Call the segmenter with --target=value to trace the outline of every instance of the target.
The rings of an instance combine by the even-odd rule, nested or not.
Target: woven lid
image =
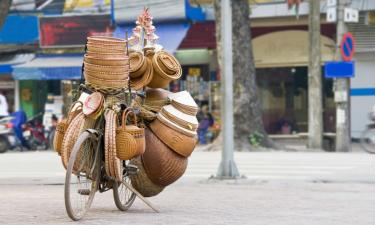
[[[159,113],[157,117],[157,119],[161,121],[164,124],[172,129],[173,129],[182,133],[189,136],[194,137],[195,137],[197,133],[194,131],[189,130],[182,127],[174,123],[166,118],[161,114]]]
[[[142,53],[137,51],[138,52],[132,52],[129,57],[130,59],[130,66],[131,70],[129,71],[133,72],[139,70],[145,62],[145,58],[143,54]]]
[[[198,106],[192,97],[189,92],[185,91],[180,91],[182,92],[172,93],[168,96],[169,99],[174,101],[182,105],[183,105],[196,109],[198,109]]]
[[[89,116],[93,114],[98,111],[101,106],[102,106],[104,102],[104,98],[103,95],[98,92],[95,92],[88,96],[83,104],[83,114],[86,114],[84,115]]]
[[[171,105],[167,105],[163,107],[161,112],[163,113],[165,111],[166,113],[184,121],[189,124],[195,125],[197,126],[199,122],[198,121],[196,117],[191,115],[186,114],[178,110],[174,107]]]

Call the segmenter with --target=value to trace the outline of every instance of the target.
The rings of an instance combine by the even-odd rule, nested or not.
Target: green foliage
[[[249,135],[249,141],[252,146],[256,148],[260,147],[263,139],[264,137],[264,135],[256,131],[255,132]]]

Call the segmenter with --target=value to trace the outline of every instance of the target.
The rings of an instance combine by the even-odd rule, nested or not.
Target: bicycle
[[[107,171],[105,167],[104,143],[105,135],[105,129],[106,123],[104,115],[101,115],[97,121],[94,129],[86,129],[78,138],[72,149],[67,167],[65,183],[65,204],[68,215],[72,220],[76,221],[82,218],[90,207],[97,191],[101,193],[112,189],[115,204],[119,210],[124,211],[129,209],[137,196],[157,213],[158,211],[148,201],[131,186],[130,176],[137,174],[138,170],[136,166],[130,165],[128,161],[121,161],[122,180],[119,181],[107,175]]]
[[[368,124],[366,129],[362,132],[360,139],[360,145],[362,149],[371,154],[375,154],[375,119],[375,115],[372,113],[371,112],[369,116],[372,121],[374,121],[373,123]]]

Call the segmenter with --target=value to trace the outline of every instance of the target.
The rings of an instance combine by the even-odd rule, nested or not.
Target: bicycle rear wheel
[[[118,181],[114,181],[113,184],[113,194],[115,203],[117,208],[122,211],[126,211],[130,208],[134,201],[137,195],[130,190],[122,183],[116,182]],[[131,181],[127,172],[125,170],[123,177],[123,181],[131,185]],[[126,160],[121,162],[126,163]],[[126,168],[126,167],[127,166],[123,167]]]
[[[99,142],[95,134],[85,131],[79,137],[73,148],[69,161],[66,174],[65,187],[65,203],[67,214],[71,219],[76,221],[82,218],[90,207],[98,187],[98,179],[99,174],[100,158],[98,150]]]
[[[361,138],[361,142],[360,142],[362,149],[363,149],[367,152],[373,154],[375,154],[375,129],[373,128],[369,128],[362,133]]]

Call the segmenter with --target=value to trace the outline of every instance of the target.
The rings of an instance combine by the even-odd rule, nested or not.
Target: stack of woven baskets
[[[130,84],[133,89],[139,90],[146,86],[152,88],[166,88],[171,81],[176,80],[180,78],[182,74],[182,70],[181,66],[174,56],[164,51],[155,52],[153,48],[145,50],[145,52],[136,51],[130,52]]]
[[[94,37],[88,37],[86,54],[84,57],[84,75],[86,83],[98,89],[124,89],[128,87],[129,73],[129,59],[126,53],[126,40],[117,38],[96,36]]]

